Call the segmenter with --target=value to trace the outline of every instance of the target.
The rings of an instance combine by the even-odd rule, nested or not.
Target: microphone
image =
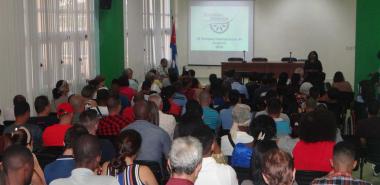
[[[290,56],[289,59],[289,63],[292,63],[292,52],[290,50],[290,54],[289,52]]]
[[[243,54],[243,63],[246,63],[246,60],[245,55],[246,51],[244,49]]]

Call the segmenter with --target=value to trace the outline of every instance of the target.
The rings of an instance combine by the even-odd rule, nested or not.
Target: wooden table
[[[221,72],[222,75],[227,71],[234,69],[236,73],[241,73],[245,74],[253,72],[264,73],[274,73],[276,77],[278,77],[280,73],[284,72],[288,73],[289,77],[291,76],[296,68],[303,68],[304,64],[303,62],[285,63],[287,62],[249,62],[245,63],[229,62],[222,62]]]

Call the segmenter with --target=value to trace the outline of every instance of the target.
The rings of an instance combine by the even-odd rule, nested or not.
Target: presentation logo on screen
[[[209,25],[211,30],[216,33],[224,33],[229,29],[230,23],[231,20],[227,17],[221,14],[206,14],[206,16],[210,16],[208,18],[210,23]]]

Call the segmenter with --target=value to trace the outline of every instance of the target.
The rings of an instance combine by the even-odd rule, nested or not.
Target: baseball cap
[[[73,106],[72,108],[71,104],[67,103],[62,103],[58,105],[57,110],[57,116],[62,116],[66,114],[72,113],[74,112],[73,110]]]

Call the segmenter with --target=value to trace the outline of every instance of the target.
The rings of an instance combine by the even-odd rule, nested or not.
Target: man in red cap
[[[71,125],[74,114],[74,111],[72,106],[68,103],[61,103],[57,108],[57,116],[59,120],[59,124],[55,124],[46,128],[42,135],[42,137],[43,143],[45,147],[54,146],[64,146],[64,138],[66,131],[73,125]]]

